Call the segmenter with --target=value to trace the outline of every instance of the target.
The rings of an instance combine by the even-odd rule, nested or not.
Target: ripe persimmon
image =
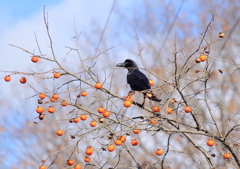
[[[58,136],[62,136],[64,133],[64,131],[60,129],[56,131],[56,133]]]
[[[126,107],[130,107],[132,103],[130,102],[132,101],[124,101],[123,105]]]
[[[191,108],[188,106],[187,105],[184,109],[184,110],[186,113],[190,113],[191,112]]]
[[[60,72],[54,72],[53,76],[55,77],[53,78],[59,78],[61,76]]]
[[[120,146],[122,143],[122,141],[118,139],[117,139],[114,141],[115,145]]]
[[[152,118],[150,121],[151,124],[157,124],[158,122],[156,118]]]
[[[7,82],[9,82],[11,79],[10,75],[8,75],[4,77],[4,80]]]
[[[47,167],[43,165],[39,166],[39,169],[47,169]]]
[[[129,95],[125,97],[125,101],[128,101],[133,102],[133,98],[131,94],[129,94]]]
[[[35,63],[38,62],[38,57],[37,56],[33,56],[31,59],[31,61]]]
[[[115,148],[114,145],[113,146],[112,144],[108,146],[108,151],[110,152],[114,151]]]
[[[88,155],[92,155],[93,151],[93,147],[92,146],[88,146],[86,149],[85,153]]]
[[[156,151],[156,155],[162,155],[163,154],[163,150],[161,149],[157,149]]]
[[[120,138],[119,139],[123,142],[127,141],[126,140],[126,136],[122,135],[118,137]]]
[[[148,80],[150,85],[153,86],[154,85],[154,81],[150,79]]]
[[[154,106],[153,109],[154,112],[159,112],[160,111],[160,107],[158,106]]]
[[[90,162],[91,161],[90,157],[87,157],[87,155],[84,159],[85,162]]]
[[[75,165],[73,169],[82,169],[82,166],[80,164],[76,164],[78,165]]]
[[[50,113],[54,113],[55,112],[55,108],[53,106],[49,106],[48,111]]]
[[[62,100],[61,105],[63,106],[67,106],[68,104],[69,103],[65,100]]]
[[[70,167],[71,166],[74,164],[74,160],[70,160],[72,159],[68,160],[67,159],[67,163]]]
[[[91,127],[95,127],[97,124],[97,122],[95,121],[91,121],[90,125]]]
[[[105,111],[103,107],[100,107],[97,109],[99,113],[104,113],[104,111]]]
[[[210,139],[206,141],[206,144],[209,146],[213,146],[215,143],[213,139]]]
[[[56,93],[54,94],[53,94],[52,98],[57,99],[55,100],[59,99],[59,95]]]
[[[52,98],[51,97],[50,102],[56,102],[56,99]]]
[[[79,119],[80,118],[77,117],[73,118],[73,122],[76,123],[80,122],[79,121]]]
[[[87,115],[86,114],[82,114],[81,116],[80,114],[80,119],[84,121],[85,120],[87,119]]]
[[[20,79],[20,83],[25,84],[27,81],[28,80],[24,77],[21,77]]]
[[[224,152],[224,158],[226,159],[230,159],[231,158],[231,154],[226,152],[225,154]]]
[[[139,134],[141,130],[136,129],[132,131],[136,134]]]
[[[109,117],[110,115],[110,111],[105,111],[103,114],[104,117]]]
[[[102,84],[98,82],[95,84],[95,88],[97,89],[101,89],[102,88]]]
[[[206,55],[202,54],[198,57],[200,58],[202,62],[206,60],[207,60],[207,59]]]
[[[39,105],[36,109],[36,112],[40,114],[44,112],[44,109],[40,106]]]
[[[173,113],[173,109],[169,107],[168,109],[167,107],[167,112],[168,114],[172,114]]]
[[[41,93],[40,92],[39,97],[42,99],[46,98],[46,94],[45,93]]]
[[[85,97],[85,95],[86,97],[88,93],[86,91],[82,91],[81,94],[81,96]]]
[[[131,143],[133,146],[137,146],[138,144],[138,140],[137,139],[133,139],[131,142]]]

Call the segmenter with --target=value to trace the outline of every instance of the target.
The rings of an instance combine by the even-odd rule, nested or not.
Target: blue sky
[[[23,20],[30,17],[35,14],[42,11],[44,4],[46,7],[50,7],[62,2],[62,0],[50,0],[52,1],[44,0],[39,1],[25,0],[19,1],[15,0],[12,0],[8,1],[0,1],[0,19],[2,23],[0,29],[2,34],[3,32],[1,31],[5,28],[6,29],[9,27],[14,26],[21,20]]]
[[[67,44],[72,42],[71,36],[72,38],[74,35],[74,17],[76,16],[77,27],[78,31],[88,31],[92,21],[94,19],[103,26],[105,22],[113,1],[112,0],[107,3],[103,3],[99,0],[94,1],[94,5],[92,5],[92,1],[66,0],[67,1],[59,0],[49,1],[45,0],[40,2],[33,3],[32,1],[23,1],[14,3],[1,1],[0,4],[0,18],[1,22],[0,31],[0,55],[2,59],[0,65],[0,70],[12,70],[9,66],[7,56],[12,56],[22,54],[24,54],[19,50],[8,45],[12,44],[20,46],[26,49],[32,50],[36,49],[36,45],[34,35],[35,31],[39,39],[39,43],[42,45],[47,45],[48,41],[45,28],[43,21],[43,7],[45,4],[46,10],[48,12],[50,27],[50,31],[53,38],[59,39],[60,34],[62,41],[55,41],[55,44],[61,48],[65,48]],[[25,69],[25,65],[19,66],[17,63],[26,61],[29,58],[25,57],[16,57],[15,63],[12,64],[13,68],[17,66],[21,69]]]

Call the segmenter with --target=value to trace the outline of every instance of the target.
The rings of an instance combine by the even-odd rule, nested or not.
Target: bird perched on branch
[[[147,93],[149,93],[153,96],[152,97],[148,97],[149,99],[160,103],[161,99],[159,99],[155,96],[151,90],[151,87],[147,78],[141,71],[140,72],[137,65],[133,60],[129,59],[126,59],[125,62],[121,63],[119,63],[115,66],[120,67],[122,67],[127,68],[128,72],[127,77],[127,82],[130,86],[133,92],[138,91],[142,92],[144,96],[144,101],[142,105],[143,106],[145,102],[145,100]]]

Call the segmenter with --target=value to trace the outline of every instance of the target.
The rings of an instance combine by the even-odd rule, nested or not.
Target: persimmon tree
[[[54,46],[54,40],[51,36],[51,28],[48,21],[48,17],[44,14],[44,21],[47,33],[51,55],[47,56],[42,52],[42,47],[36,35],[37,52],[33,53],[29,50],[16,45],[10,45],[25,52],[34,66],[41,67],[42,71],[32,72],[4,71],[3,79],[8,82],[13,78],[20,75],[20,83],[27,83],[34,94],[27,99],[37,99],[33,124],[46,127],[57,140],[48,139],[52,144],[42,144],[50,149],[49,153],[38,156],[40,168],[84,168],[175,168],[179,166],[197,168],[218,168],[222,166],[234,168],[240,168],[239,145],[239,114],[235,106],[235,102],[231,95],[238,91],[236,82],[231,86],[225,84],[227,80],[234,81],[234,77],[238,74],[238,64],[233,57],[227,60],[217,57],[214,51],[218,50],[217,46],[224,37],[223,33],[218,34],[213,28],[216,15],[214,14],[196,39],[183,46],[179,45],[177,33],[172,41],[172,54],[165,59],[165,65],[158,66],[159,62],[157,57],[152,67],[147,66],[145,56],[146,47],[139,41],[143,41],[135,31],[135,57],[143,66],[139,69],[152,79],[152,89],[158,98],[162,99],[161,103],[146,101],[145,106],[141,107],[142,97],[142,92],[129,93],[129,88],[124,80],[127,71],[113,67],[107,69],[112,71],[106,71],[101,68],[100,59],[106,62],[107,58],[100,58],[112,49],[122,46],[115,45],[98,52],[95,56],[89,57],[82,56],[79,46],[80,33],[75,26],[75,46],[66,46],[67,51],[66,58],[70,60],[74,59],[73,63],[68,65],[58,59]],[[39,62],[49,63],[50,68],[44,66]],[[224,99],[229,99],[231,104],[226,104]],[[42,137],[45,137],[46,128],[42,133]],[[29,78],[35,80],[28,83]],[[157,47],[151,44],[154,48],[158,51]]]

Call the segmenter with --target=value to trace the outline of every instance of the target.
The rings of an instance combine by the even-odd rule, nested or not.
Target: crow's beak
[[[120,67],[125,67],[125,63],[119,63],[115,66]]]

